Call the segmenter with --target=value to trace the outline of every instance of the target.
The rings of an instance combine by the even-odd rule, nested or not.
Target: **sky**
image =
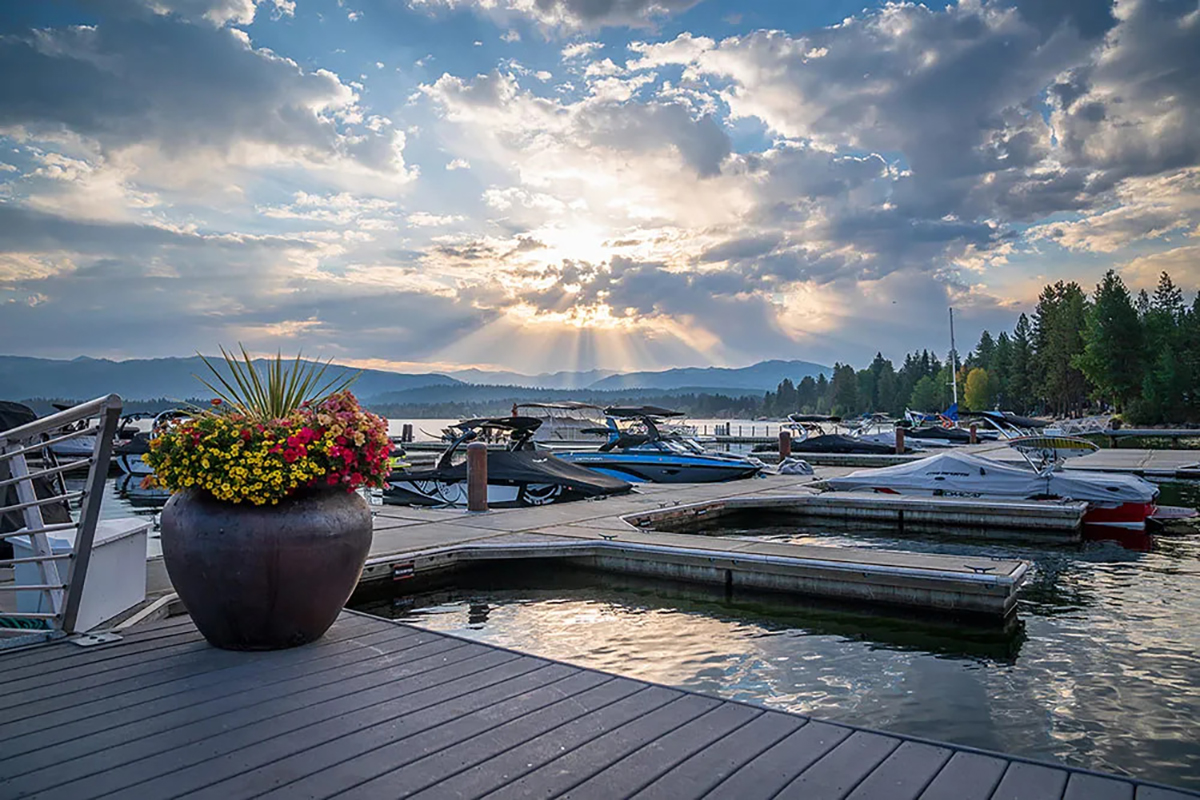
[[[301,351],[353,364],[411,371],[480,367],[538,371],[744,365],[770,357],[864,364],[878,351],[896,360],[913,348],[948,349],[947,309],[953,307],[962,351],[984,330],[1009,329],[1048,281],[1077,280],[1089,289],[1112,267],[1134,288],[1153,287],[1164,268],[1189,293],[1200,288],[1200,3],[1171,0],[1013,0],[925,5],[805,0],[48,0],[0,4],[0,330],[1,352],[59,358],[184,356],[242,342],[255,351]]]

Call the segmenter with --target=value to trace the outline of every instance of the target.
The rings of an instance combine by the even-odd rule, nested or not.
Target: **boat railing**
[[[114,439],[122,409],[122,398],[112,393],[0,433],[0,503],[0,518],[19,514],[22,526],[0,534],[0,541],[24,538],[31,554],[0,559],[0,568],[35,566],[37,577],[34,583],[20,581],[0,584],[0,593],[34,593],[43,600],[31,605],[38,610],[20,610],[31,603],[5,603],[1,608],[14,604],[18,610],[0,610],[0,648],[19,646],[74,633],[94,541]],[[90,456],[59,462],[50,448],[60,443],[91,434],[96,440]],[[87,476],[81,491],[67,492],[63,474],[87,467]],[[74,543],[67,553],[52,546],[49,534],[75,530]],[[53,509],[62,510],[70,520],[70,503],[79,502],[79,512],[72,522],[46,521],[46,515]]]

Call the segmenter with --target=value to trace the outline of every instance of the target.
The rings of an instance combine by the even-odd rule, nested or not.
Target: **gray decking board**
[[[242,798],[508,797],[783,798],[870,800],[1007,800],[1173,800],[1200,796],[1130,780],[818,721],[594,671],[348,612],[322,640],[307,647],[273,653],[228,653],[209,648],[185,620],[131,630],[125,641],[89,650],[61,642],[0,656],[0,697],[16,719],[0,710],[0,798],[181,797],[235,800]]]
[[[58,701],[32,704],[23,711],[12,709],[10,718],[0,722],[0,737],[6,756],[24,751],[10,741],[19,737],[23,746],[34,733],[54,729],[58,737],[39,742],[38,746],[62,740],[68,730],[77,736],[74,726],[84,720],[102,716],[104,727],[116,726],[123,719],[139,719],[142,707],[156,700],[170,699],[169,709],[178,709],[189,705],[187,694],[198,695],[200,700],[213,700],[243,684],[256,685],[273,682],[292,672],[322,669],[320,663],[327,660],[340,664],[353,675],[350,656],[362,657],[364,652],[379,658],[375,644],[389,643],[402,651],[412,646],[412,641],[437,642],[449,647],[445,639],[435,639],[433,634],[397,637],[386,631],[378,631],[362,636],[352,637],[345,641],[332,640],[286,661],[285,666],[277,666],[270,660],[250,658],[234,661],[232,665],[197,661],[192,669],[164,674],[165,680],[150,681],[143,679],[129,682],[130,690],[113,694],[88,693],[86,701],[68,694],[70,702]]]
[[[14,776],[60,761],[66,761],[185,726],[193,728],[207,719],[273,702],[288,695],[303,692],[310,703],[352,693],[363,686],[361,680],[387,679],[388,658],[375,653],[368,656],[361,653],[340,653],[366,659],[357,663],[340,660],[339,666],[293,675],[283,672],[269,673],[273,679],[256,683],[229,681],[171,695],[115,712],[96,715],[74,722],[67,720],[53,727],[4,744],[4,757],[18,762]],[[425,658],[458,649],[451,641],[432,638],[398,652],[415,658]],[[6,761],[0,759],[0,774],[6,770]],[[299,666],[312,667],[318,661],[309,661]]]

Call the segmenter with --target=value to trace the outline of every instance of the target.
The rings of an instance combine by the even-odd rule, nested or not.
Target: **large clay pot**
[[[225,503],[196,488],[174,493],[160,515],[164,562],[172,582],[199,631],[216,647],[234,650],[269,650],[301,645],[319,638],[332,625],[359,580],[372,540],[372,518],[367,501],[357,493],[333,490],[318,491],[265,506]]]

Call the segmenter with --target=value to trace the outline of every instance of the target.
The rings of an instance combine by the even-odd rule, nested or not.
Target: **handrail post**
[[[64,632],[73,633],[81,601],[101,506],[107,470],[111,458],[113,445],[119,419],[123,406],[121,398],[113,393],[105,398],[100,414],[100,424],[84,494],[74,549],[75,554],[62,622]]]

